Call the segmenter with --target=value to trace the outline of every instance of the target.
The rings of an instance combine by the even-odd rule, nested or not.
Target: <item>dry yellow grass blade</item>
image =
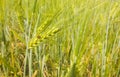
[[[32,76],[33,77],[37,77],[38,70],[35,70],[35,71]]]

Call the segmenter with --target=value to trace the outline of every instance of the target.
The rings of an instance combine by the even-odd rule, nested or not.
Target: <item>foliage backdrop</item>
[[[120,75],[120,0],[0,0],[0,77],[119,77]]]

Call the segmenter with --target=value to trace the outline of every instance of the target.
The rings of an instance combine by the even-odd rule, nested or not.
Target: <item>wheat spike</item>
[[[43,34],[39,34],[37,35],[33,38],[31,40],[29,44],[29,48],[32,48],[38,46],[40,42],[41,42],[46,39],[47,39],[52,36],[53,36],[62,29],[53,27],[52,29]]]
[[[49,37],[54,35],[61,30],[61,29],[54,26],[52,27],[50,27],[50,25],[54,20],[54,19],[58,17],[61,12],[60,9],[56,14],[52,16],[48,16],[47,18],[43,23],[43,24],[38,27],[36,34],[29,42],[29,48],[33,48],[39,45],[39,43],[46,39],[50,38]],[[46,31],[46,29],[47,29],[47,30]]]

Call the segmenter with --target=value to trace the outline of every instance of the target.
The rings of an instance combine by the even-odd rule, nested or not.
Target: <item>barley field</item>
[[[120,0],[0,0],[0,77],[120,77]]]

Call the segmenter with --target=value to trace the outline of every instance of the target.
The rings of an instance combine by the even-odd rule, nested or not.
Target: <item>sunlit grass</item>
[[[0,0],[0,77],[119,77],[120,75],[120,4],[120,0],[14,0],[10,1],[6,0]]]

